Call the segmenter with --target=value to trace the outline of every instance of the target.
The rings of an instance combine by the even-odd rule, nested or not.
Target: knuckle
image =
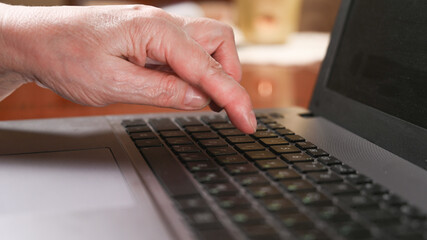
[[[227,24],[223,30],[224,31],[224,35],[226,35],[226,36],[234,39],[234,31],[232,27],[228,25]]]
[[[227,37],[234,36],[234,32],[232,27],[229,24],[215,20],[211,19],[209,20],[210,24],[212,24],[215,29],[219,29],[223,36]]]
[[[222,75],[224,74],[224,71],[222,65],[218,62],[213,59],[209,56],[208,55],[209,60],[208,61],[208,69],[207,73],[209,76]]]
[[[156,88],[158,92],[153,96],[157,99],[155,100],[159,106],[174,106],[177,99],[178,94],[176,93],[177,87],[177,79],[175,76],[171,75],[166,75],[160,82],[158,88]]]

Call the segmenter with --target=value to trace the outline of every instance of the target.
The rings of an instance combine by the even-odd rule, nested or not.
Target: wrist
[[[11,46],[9,37],[10,31],[8,31],[10,28],[10,23],[8,23],[7,16],[12,9],[14,7],[12,6],[0,3],[0,101],[2,100],[10,94],[16,89],[20,86],[28,81],[25,76],[21,73],[17,67],[19,64],[18,56],[15,52],[14,46]]]

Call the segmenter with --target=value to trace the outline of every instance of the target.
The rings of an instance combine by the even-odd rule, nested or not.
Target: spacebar
[[[168,191],[171,196],[176,197],[187,195],[199,194],[196,188],[185,171],[179,163],[170,153],[166,148],[162,147],[152,147],[150,148],[144,148],[140,149],[143,156],[148,163],[159,180]]]

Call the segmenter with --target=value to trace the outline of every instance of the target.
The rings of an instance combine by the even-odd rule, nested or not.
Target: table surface
[[[242,66],[243,74],[242,86],[249,92],[254,108],[274,108],[294,106],[308,107],[313,92],[319,69],[320,63],[309,64],[311,65],[297,66],[252,65],[245,64]],[[133,114],[167,112],[177,112],[178,110],[148,106],[124,104],[115,104],[104,107],[92,107],[79,105],[62,98],[49,90],[41,88],[34,84],[30,83],[23,86],[16,91],[0,103],[0,120],[67,117],[124,114]],[[205,107],[204,111],[210,110]]]

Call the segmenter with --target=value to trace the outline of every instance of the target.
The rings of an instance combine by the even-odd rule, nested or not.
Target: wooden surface
[[[287,66],[247,65],[243,65],[243,79],[242,84],[250,94],[254,108],[271,108],[293,106],[297,106],[308,107],[309,102],[313,91],[320,64],[318,63],[307,66],[299,66],[295,67]],[[64,99],[47,89],[41,88],[34,84],[26,84],[17,90],[11,95],[0,103],[0,120],[6,120],[40,118],[104,115],[125,114],[151,113],[156,112],[172,112],[177,110],[147,106],[120,104],[115,104],[101,108],[84,106],[76,104]],[[204,110],[208,111],[210,109],[206,108]]]

